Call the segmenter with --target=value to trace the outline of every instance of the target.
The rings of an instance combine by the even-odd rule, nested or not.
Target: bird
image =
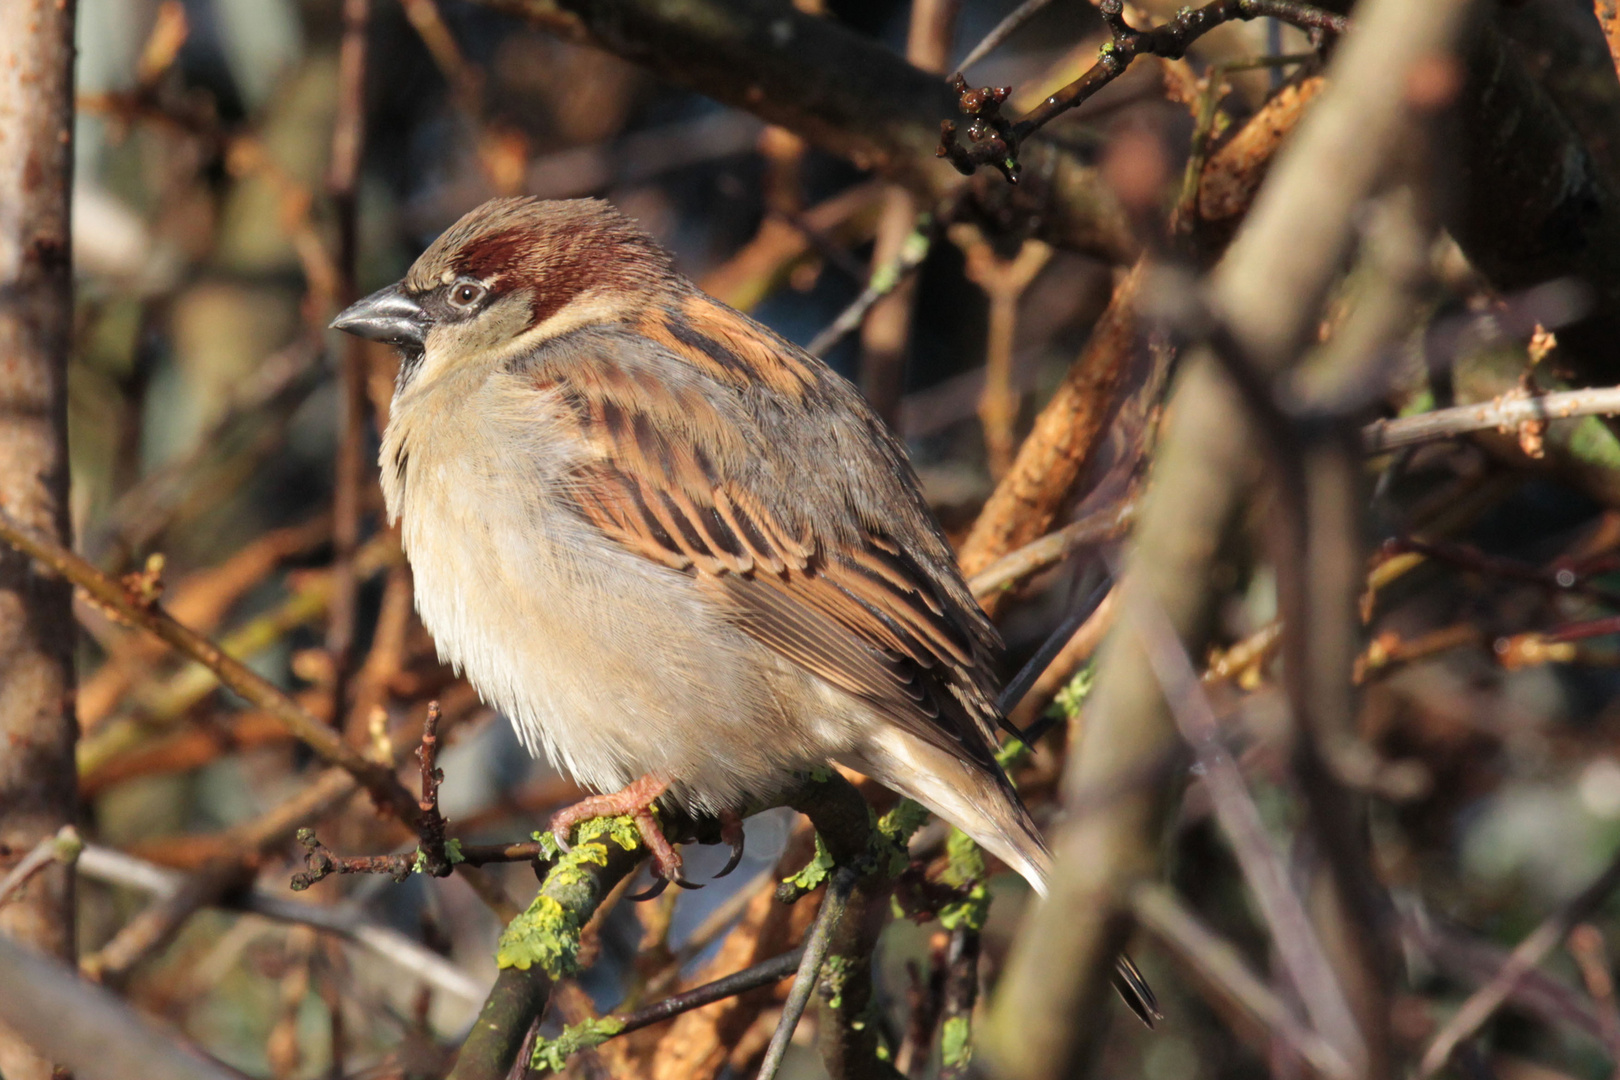
[[[1004,646],[971,595],[903,447],[849,382],[804,350],[697,288],[650,235],[605,200],[508,197],[477,206],[434,240],[399,281],[348,306],[331,326],[399,349],[400,365],[379,452],[380,486],[414,576],[416,607],[441,656],[512,722],[522,743],[597,793],[551,819],[561,843],[580,820],[609,813],[633,816],[664,879],[683,883],[680,857],[657,828],[654,805],[721,820],[737,855],[739,810],[786,791],[805,770],[834,763],[856,770],[955,825],[1045,894],[1053,857],[997,759],[996,672]],[[1151,1023],[1158,1010],[1140,973],[1123,957],[1115,982],[1138,1015]]]

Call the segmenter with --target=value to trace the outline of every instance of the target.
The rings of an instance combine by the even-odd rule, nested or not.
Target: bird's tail
[[[859,754],[844,761],[895,792],[919,802],[958,828],[1024,878],[1044,898],[1054,858],[1017,793],[1003,775],[973,763],[897,727],[887,725]],[[1130,1009],[1149,1027],[1162,1018],[1154,993],[1129,957],[1123,954],[1117,957],[1113,985]]]

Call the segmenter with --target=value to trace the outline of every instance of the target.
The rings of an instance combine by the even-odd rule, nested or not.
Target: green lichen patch
[[[942,1026],[941,1037],[941,1062],[945,1068],[961,1068],[971,1061],[973,1051],[969,1018],[962,1016],[954,1016],[945,1020]]]
[[[581,823],[577,831],[578,840],[568,853],[560,853],[530,907],[507,926],[500,939],[497,954],[498,966],[526,969],[538,963],[552,979],[577,972],[581,929],[598,899],[599,878],[589,868],[607,866],[610,843],[632,852],[641,844],[639,829],[629,816],[599,818]]]
[[[578,1052],[596,1047],[624,1031],[624,1022],[616,1017],[608,1016],[569,1026],[554,1039],[541,1038],[536,1041],[530,1063],[532,1069],[560,1073],[566,1067],[568,1058]]]
[[[988,916],[990,898],[985,882],[986,866],[983,854],[978,844],[958,829],[953,829],[946,841],[947,865],[940,878],[945,884],[967,891],[960,899],[953,900],[942,906],[938,914],[941,924],[948,929],[965,928],[980,932],[983,928]]]

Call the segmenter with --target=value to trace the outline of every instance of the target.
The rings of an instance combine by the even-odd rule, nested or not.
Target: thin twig
[[[839,866],[833,873],[827,893],[805,946],[793,986],[758,1073],[758,1080],[774,1080],[780,1067],[799,1020],[807,1006],[832,942],[834,929],[843,916],[860,875],[859,869],[849,866]]]
[[[1595,1005],[1605,1047],[1616,1070],[1620,1073],[1620,1008],[1617,1004],[1613,971],[1604,936],[1601,930],[1590,922],[1583,922],[1571,931],[1567,940],[1567,948],[1581,970],[1582,978]]]
[[[1137,506],[1132,498],[1117,505],[1091,514],[1005,555],[967,580],[969,588],[977,600],[993,594],[1061,561],[1077,549],[1120,537],[1134,525]]]
[[[1132,891],[1132,909],[1140,923],[1168,946],[1183,956],[1203,977],[1265,1025],[1269,1033],[1287,1043],[1301,1058],[1325,1076],[1347,1080],[1353,1075],[1343,1056],[1318,1033],[1299,1021],[1284,1001],[1278,998],[1248,966],[1235,946],[1208,929],[1176,896],[1166,885],[1142,884]]]
[[[0,882],[0,904],[4,904],[36,874],[53,863],[72,865],[80,854],[84,845],[75,828],[67,824],[52,835],[41,839],[12,869]]]
[[[419,803],[421,814],[418,830],[423,872],[435,877],[446,877],[452,872],[453,865],[446,849],[446,835],[447,823],[439,808],[439,788],[444,773],[436,767],[438,747],[438,726],[441,714],[439,701],[431,701],[428,705],[420,744],[416,752],[421,768],[421,796]]]
[[[85,1080],[245,1080],[244,1075],[224,1064],[187,1051],[173,1035],[139,1016],[130,1005],[109,991],[82,980],[73,969],[0,934],[0,1020],[45,1055],[47,1062],[57,1062]]]
[[[399,782],[392,769],[369,759],[279,688],[218,648],[214,643],[170,617],[157,602],[133,595],[123,584],[102,573],[79,556],[20,524],[0,511],[0,539],[65,578],[124,621],[141,627],[211,670],[220,682],[254,705],[271,714],[324,761],[349,771],[380,805],[390,808],[404,821],[414,827],[420,814],[416,799]]]
[[[1504,394],[1488,402],[1452,407],[1404,418],[1375,421],[1362,429],[1363,447],[1370,453],[1377,453],[1484,430],[1516,431],[1519,425],[1597,415],[1610,416],[1620,414],[1620,386],[1560,392],[1533,396],[1521,393]]]
[[[895,260],[873,271],[866,287],[858,297],[812,339],[805,349],[813,355],[822,356],[860,326],[870,309],[880,300],[889,294],[919,268],[926,258],[931,246],[933,216],[925,214],[919,217],[916,228],[902,246]]]
[[[329,906],[294,901],[261,888],[246,889],[222,900],[222,906],[286,922],[309,925],[355,942],[409,973],[460,999],[475,1003],[482,1001],[489,988],[425,946],[401,933],[365,918],[359,908],[351,905]],[[125,853],[97,845],[86,845],[77,868],[82,876],[111,885],[138,890],[159,899],[173,895],[183,888],[184,876]]]
[[[1420,1080],[1426,1080],[1444,1068],[1459,1044],[1473,1035],[1508,998],[1526,973],[1537,966],[1545,956],[1563,940],[1575,924],[1589,917],[1620,884],[1620,854],[1609,865],[1591,884],[1549,916],[1515,948],[1491,980],[1471,995],[1439,1031],[1424,1054],[1417,1074]]]
[[[1028,138],[1052,120],[1078,106],[1123,74],[1138,56],[1153,55],[1179,60],[1195,40],[1225,22],[1265,17],[1274,18],[1308,30],[1342,33],[1350,26],[1347,18],[1294,0],[1218,0],[1199,8],[1183,8],[1167,24],[1141,31],[1125,22],[1122,0],[1100,0],[1099,10],[1113,37],[1100,50],[1098,62],[1070,84],[1052,94],[1020,120],[1012,121],[1000,115],[1000,107],[1012,91],[1007,87],[971,88],[959,73],[953,81],[963,115],[974,118],[967,130],[969,144],[958,142],[956,123],[943,120],[937,156],[948,158],[961,173],[969,176],[982,164],[992,164],[1011,182],[1016,182],[1020,171],[1019,149]]]
[[[1051,0],[1025,0],[1026,1],[1004,18],[977,44],[967,54],[956,67],[956,72],[960,73],[1000,46],[1010,35],[1051,2]]]
[[[557,1038],[545,1040],[537,1045],[537,1056],[543,1053],[548,1064],[557,1065],[573,1054],[599,1046],[619,1036],[631,1033],[705,1006],[778,982],[794,973],[802,960],[804,948],[800,947],[727,976],[666,998],[626,1014],[615,1014],[570,1025]]]
[[[341,355],[341,391],[340,433],[335,462],[333,509],[333,586],[326,642],[334,667],[334,717],[345,716],[346,690],[352,669],[358,583],[354,562],[360,542],[361,494],[367,471],[365,448],[368,399],[366,382],[367,350],[364,340],[347,336]],[[365,89],[370,0],[344,0],[342,8],[343,30],[339,59],[337,112],[334,121],[328,189],[335,207],[338,228],[337,281],[338,303],[345,306],[357,299],[356,272],[358,253],[358,184],[365,132]]]
[[[1316,1028],[1335,1042],[1337,1051],[1359,1072],[1366,1053],[1352,1012],[1333,974],[1334,970],[1289,879],[1287,870],[1268,838],[1263,823],[1236,764],[1222,742],[1218,722],[1199,678],[1165,612],[1141,594],[1129,612],[1176,722],[1202,769],[1216,816],[1232,843],[1239,865],[1272,934],[1280,956]]]

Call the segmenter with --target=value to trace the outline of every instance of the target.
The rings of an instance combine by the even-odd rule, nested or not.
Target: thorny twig
[[[1101,0],[1098,8],[1113,37],[1101,47],[1098,62],[1076,80],[1053,94],[1016,122],[1001,115],[1000,108],[1011,92],[1011,87],[970,88],[960,73],[952,81],[962,114],[973,118],[967,129],[970,145],[959,143],[955,121],[943,120],[937,156],[949,159],[960,172],[969,176],[982,164],[992,164],[1011,182],[1016,183],[1020,172],[1019,149],[1029,137],[1059,115],[1078,106],[1123,74],[1134,59],[1145,54],[1179,60],[1192,42],[1215,27],[1230,21],[1271,17],[1310,31],[1342,34],[1349,26],[1348,18],[1291,0],[1218,0],[1199,8],[1183,8],[1169,23],[1146,30],[1135,29],[1125,21],[1122,0]]]

